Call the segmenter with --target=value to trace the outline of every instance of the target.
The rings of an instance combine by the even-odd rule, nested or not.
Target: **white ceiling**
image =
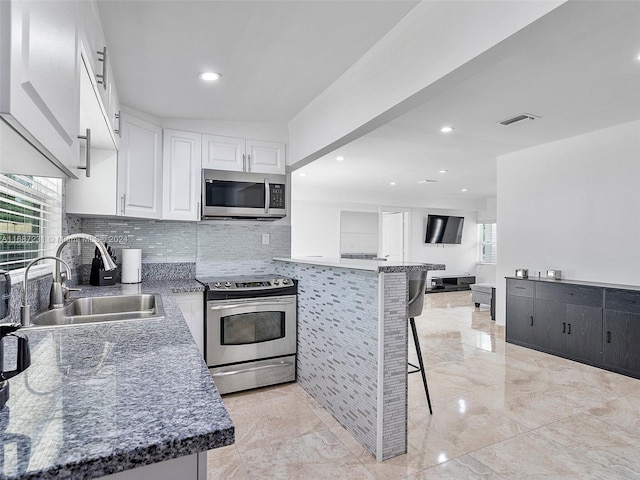
[[[99,7],[121,102],[138,110],[163,118],[209,119],[237,121],[287,122],[350,67],[419,2],[412,0],[374,1],[304,1],[130,0],[99,0]],[[198,73],[209,69],[222,74],[222,79],[214,84],[206,84],[198,79]]]
[[[294,173],[294,193],[302,194],[332,187],[337,192],[348,192],[351,201],[368,198],[384,204],[425,206],[436,198],[484,198],[496,195],[496,157],[513,151],[640,118],[640,1],[570,1],[428,88],[424,105]],[[393,1],[229,1],[100,1],[100,9],[122,103],[159,117],[286,122],[329,85],[413,8],[415,2]],[[195,76],[206,67],[224,74],[218,85],[202,85]],[[495,122],[526,112],[542,117],[532,122],[505,127]],[[443,124],[453,124],[455,132],[445,135],[438,131]],[[418,184],[420,179],[435,179],[438,183]],[[335,162],[336,155],[346,156],[345,162]]]
[[[496,195],[496,157],[514,151],[618,124],[640,119],[640,2],[574,2],[564,5],[446,77],[432,87],[431,99],[421,106],[367,135],[301,169],[307,176],[295,179],[296,190],[300,196],[315,193],[318,186],[332,185],[340,195],[358,185],[358,198],[377,198],[381,204],[424,206],[451,196],[479,199]],[[496,122],[528,112],[541,118],[503,127]],[[455,126],[454,132],[444,135],[439,129],[446,124]],[[437,183],[417,183],[425,179],[437,180]],[[339,154],[347,159],[342,162],[334,160]],[[440,169],[449,170],[446,174],[439,174]]]

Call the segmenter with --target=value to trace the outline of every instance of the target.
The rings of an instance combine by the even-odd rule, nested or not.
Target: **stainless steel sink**
[[[64,307],[45,311],[33,316],[30,323],[35,326],[64,326],[95,323],[158,318],[165,317],[161,299],[159,294],[136,294],[130,295],[93,297],[80,298],[73,301]]]

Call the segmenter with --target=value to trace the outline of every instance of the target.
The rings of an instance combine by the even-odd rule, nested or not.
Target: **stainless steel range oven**
[[[297,285],[294,280],[272,275],[260,276],[224,278],[197,278],[205,287],[205,359],[219,391],[223,394],[296,380],[296,301]]]

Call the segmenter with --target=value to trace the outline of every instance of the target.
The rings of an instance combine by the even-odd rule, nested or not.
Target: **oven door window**
[[[233,181],[207,180],[206,185],[206,207],[226,207],[249,208],[265,208],[265,186],[264,182],[249,182]]]
[[[221,341],[222,345],[242,345],[260,343],[280,339],[285,337],[285,312],[279,311],[274,311],[270,312],[259,312],[245,313],[221,317]]]

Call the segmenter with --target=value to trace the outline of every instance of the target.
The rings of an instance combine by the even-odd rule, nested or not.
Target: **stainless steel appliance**
[[[282,218],[287,215],[286,186],[286,176],[243,172],[234,172],[205,169],[202,172],[202,218],[215,218],[219,217],[238,218],[273,219]]]
[[[259,275],[261,276],[217,278],[205,277],[196,279],[205,285],[205,359],[219,391],[223,394],[291,381],[296,379],[296,355],[297,333],[296,306],[297,284],[295,280],[274,275]]]
[[[22,335],[14,333],[21,328],[21,323],[3,323],[5,318],[8,317],[10,310],[10,302],[11,284],[10,277],[8,272],[0,271],[0,410],[4,407],[9,398],[9,383],[6,381],[27,369],[30,365],[30,352],[28,338]],[[16,341],[11,346],[7,345],[7,349],[15,353],[15,362],[13,370],[5,370],[4,356],[5,340],[9,341],[9,339]]]

